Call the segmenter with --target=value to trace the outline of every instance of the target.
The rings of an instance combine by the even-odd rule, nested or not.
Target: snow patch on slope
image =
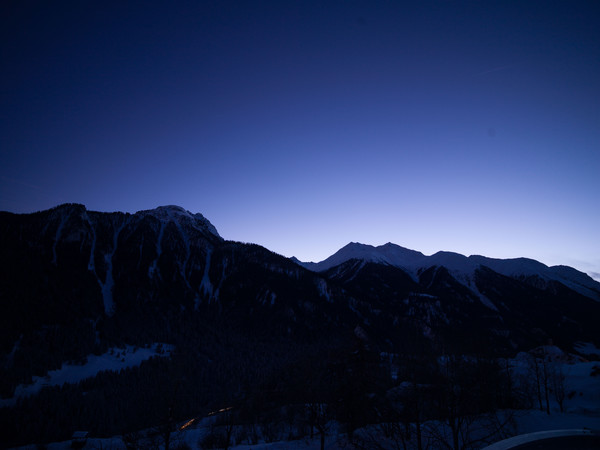
[[[205,266],[202,280],[200,285],[200,289],[204,292],[205,295],[212,296],[213,292],[213,286],[210,280],[209,274],[210,264],[211,266],[212,249],[208,248],[207,250],[206,257]]]
[[[59,224],[56,231],[55,238],[54,238],[52,250],[53,254],[52,264],[56,265],[57,263],[57,254],[56,247],[59,240],[61,236],[63,228],[69,216],[70,215],[63,215]]]
[[[157,255],[150,266],[148,270],[148,275],[151,279],[153,277],[157,269],[157,264],[160,257],[162,253],[162,240],[164,233],[165,226],[165,222],[161,222],[159,231],[156,243],[156,251]]]
[[[147,348],[138,348],[129,345],[124,348],[113,348],[101,355],[87,355],[87,361],[84,365],[64,364],[57,370],[50,371],[43,377],[34,376],[32,384],[16,386],[14,396],[10,399],[0,399],[0,407],[13,406],[19,398],[31,396],[39,392],[45,386],[60,386],[66,383],[76,383],[87,378],[91,378],[103,371],[117,371],[130,367],[138,366],[144,361],[154,356],[169,357],[174,348],[172,345],[156,343]]]
[[[319,278],[317,282],[317,287],[319,291],[320,296],[325,298],[327,302],[331,303],[332,302],[330,292],[327,283],[324,279],[320,278]]]
[[[113,238],[113,245],[112,252],[104,255],[107,266],[105,282],[103,284],[98,278],[101,288],[106,316],[111,316],[114,312],[113,289],[114,285],[113,270],[113,257],[117,249],[118,243],[118,238],[120,233],[127,223],[125,221],[120,227],[115,230]]]
[[[187,234],[183,228],[180,220],[177,220],[174,210],[169,210],[168,215],[171,220],[175,225],[179,232],[184,243],[185,247],[186,256],[182,265],[178,262],[180,266],[180,273],[185,282],[187,286],[191,289],[191,286],[187,278],[187,274],[186,270],[191,255],[190,244],[190,240]]]
[[[84,216],[90,228],[92,235],[92,240],[89,260],[88,263],[88,270],[95,273],[95,253],[97,238],[96,231],[87,212],[85,211]]]

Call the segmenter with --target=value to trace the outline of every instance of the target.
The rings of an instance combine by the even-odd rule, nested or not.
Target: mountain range
[[[505,260],[440,252],[430,256],[390,243],[377,247],[352,242],[321,263],[307,263],[278,255],[259,245],[224,240],[205,217],[172,205],[132,214],[88,211],[83,205],[67,204],[32,214],[0,213],[1,316],[0,359],[0,396],[13,402],[0,410],[0,418],[11,426],[10,443],[27,443],[30,417],[71,417],[68,428],[45,423],[36,431],[39,440],[59,440],[74,429],[93,429],[99,436],[120,433],[158,423],[166,412],[182,417],[245,398],[260,388],[284,396],[298,396],[299,366],[314,367],[355,351],[356,345],[366,346],[374,355],[394,355],[410,353],[511,355],[550,342],[574,353],[583,341],[600,346],[600,283],[568,266],[548,266],[527,258]],[[118,373],[104,371],[84,383],[47,388],[27,398],[17,398],[23,387],[71,362],[83,364],[92,356],[128,346],[151,347],[159,342],[174,348],[169,357],[153,358]],[[124,405],[115,403],[120,395],[136,399]]]
[[[469,287],[474,287],[472,281],[477,270],[485,266],[500,274],[516,279],[534,281],[540,286],[552,281],[559,282],[587,297],[600,301],[600,284],[588,275],[571,267],[562,265],[549,267],[535,260],[526,258],[498,259],[477,255],[467,257],[459,253],[440,251],[430,256],[390,243],[376,247],[359,243],[352,242],[347,245],[320,263],[304,262],[291,258],[297,263],[310,270],[317,272],[322,272],[332,268],[352,259],[397,267],[408,273],[417,281],[419,273],[428,268],[436,266],[444,267],[450,271],[456,279],[461,280]]]

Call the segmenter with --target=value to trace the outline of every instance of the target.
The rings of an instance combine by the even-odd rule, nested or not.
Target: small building
[[[71,441],[71,448],[76,449],[83,449],[86,444],[89,433],[88,431],[75,431],[72,436]]]

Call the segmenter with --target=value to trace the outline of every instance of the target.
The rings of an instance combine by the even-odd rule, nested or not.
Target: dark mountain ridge
[[[356,346],[365,346],[374,354],[472,353],[508,356],[550,341],[572,351],[577,341],[600,344],[600,333],[593,319],[600,316],[599,289],[586,275],[564,266],[550,268],[531,260],[497,260],[441,252],[429,257],[390,243],[378,248],[351,243],[320,266],[309,265],[278,255],[258,245],[224,240],[206,218],[172,205],[132,214],[91,212],[82,205],[70,204],[31,214],[0,213],[1,314],[0,359],[1,398],[19,400],[0,410],[13,429],[10,443],[26,442],[28,417],[39,414],[61,417],[73,409],[85,411],[72,420],[74,429],[92,429],[97,435],[109,435],[154,425],[168,409],[177,417],[203,413],[216,405],[239,401],[259,389],[302,401],[301,393],[311,389],[306,385],[315,375],[283,375],[302,362],[307,367],[318,367],[356,352]],[[172,356],[150,360],[116,375],[100,374],[84,384],[44,389],[38,395],[18,399],[15,389],[70,362],[85,362],[88,357],[129,345],[146,346],[161,342],[174,346]],[[48,424],[38,431],[38,439],[57,440],[70,431]],[[119,405],[119,395],[144,399],[144,414],[134,405]]]

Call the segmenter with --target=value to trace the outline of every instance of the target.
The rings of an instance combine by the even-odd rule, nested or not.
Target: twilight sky
[[[377,246],[388,241],[429,254],[442,250],[504,258],[526,256],[548,264],[567,264],[600,278],[600,4],[595,1],[249,1],[39,2],[13,0],[0,7],[0,211],[31,212],[66,202],[84,203],[91,210],[133,212],[173,203],[206,216],[226,239],[258,243],[278,253],[319,262],[352,240]]]

